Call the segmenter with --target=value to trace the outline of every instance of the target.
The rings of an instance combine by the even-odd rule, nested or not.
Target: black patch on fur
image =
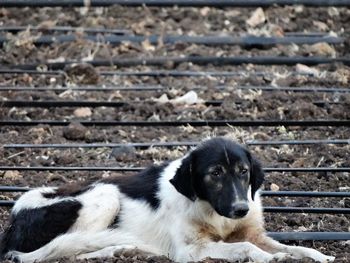
[[[61,197],[59,198],[66,197],[74,197],[79,195],[91,189],[91,183],[93,183],[93,180],[87,180],[87,181],[65,185],[59,188],[53,193],[42,193],[42,195],[43,197],[52,199],[54,198]]]
[[[181,166],[177,169],[175,176],[170,180],[170,183],[175,187],[177,191],[193,201],[196,199],[196,195],[195,191],[193,187],[193,183],[192,164],[192,154],[189,155],[189,156],[182,160]]]
[[[8,252],[14,250],[22,252],[31,252],[43,246],[48,243],[60,234],[66,233],[75,222],[78,217],[78,213],[82,206],[81,202],[70,200],[66,201],[62,201],[49,206],[31,209],[25,209],[20,211],[16,214],[11,216],[10,225],[3,234],[0,246],[0,257],[5,255]]]
[[[251,192],[252,200],[254,200],[254,196],[256,192],[262,185],[264,181],[264,173],[259,162],[253,156],[252,158],[250,154],[248,154],[251,164],[250,171],[251,177],[250,175]]]
[[[146,169],[135,175],[123,175],[110,178],[103,179],[99,182],[117,185],[121,192],[129,197],[134,199],[138,199],[146,201],[152,208],[156,209],[159,207],[160,201],[156,194],[159,192],[159,184],[158,180],[165,167],[169,164],[165,163],[159,166],[152,166]]]

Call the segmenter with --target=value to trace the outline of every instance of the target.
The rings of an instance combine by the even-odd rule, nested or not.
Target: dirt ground
[[[65,101],[119,101],[128,102],[125,106],[87,108],[65,107],[36,108],[32,107],[0,107],[0,120],[68,120],[74,123],[67,127],[43,125],[25,127],[15,126],[0,126],[0,145],[15,143],[80,143],[111,142],[115,143],[146,142],[196,141],[215,135],[229,136],[241,143],[251,140],[349,139],[349,127],[194,127],[190,126],[174,127],[83,127],[78,122],[82,120],[154,121],[166,120],[350,120],[350,93],[327,92],[291,92],[251,90],[238,89],[240,85],[345,88],[349,88],[350,68],[340,64],[328,64],[311,67],[318,72],[313,77],[289,73],[300,70],[295,66],[264,66],[250,65],[217,67],[212,65],[200,66],[189,63],[174,65],[170,63],[164,68],[140,66],[129,68],[79,66],[73,69],[67,67],[61,75],[0,74],[0,86],[68,86],[73,88],[66,91],[0,91],[1,101],[10,100],[42,101],[46,100]],[[299,45],[280,45],[266,49],[247,49],[237,46],[208,46],[178,43],[174,45],[159,44],[155,46],[145,43],[138,44],[124,43],[116,47],[104,42],[94,43],[80,39],[71,43],[56,43],[49,46],[35,46],[31,41],[45,32],[26,31],[16,35],[6,34],[12,40],[0,47],[0,65],[7,66],[16,64],[53,62],[58,61],[139,57],[198,55],[233,56],[237,55],[256,56],[306,56],[349,57],[350,37],[350,10],[345,8],[308,8],[300,6],[287,7],[272,7],[264,9],[266,21],[254,28],[245,23],[255,9],[251,8],[135,8],[116,7],[88,9],[69,8],[0,8],[0,25],[39,25],[43,28],[54,26],[102,27],[129,30],[136,34],[243,35],[248,33],[267,36],[282,36],[292,32],[322,32],[347,38],[343,44],[325,46]],[[117,166],[138,167],[173,159],[187,152],[187,147],[137,149],[130,147],[122,149],[99,148],[43,149],[11,149],[0,147],[0,166]],[[249,146],[265,167],[350,167],[350,144],[338,145],[316,145]],[[267,174],[263,189],[270,190],[273,183],[281,190],[324,191],[350,191],[349,173],[272,173]],[[265,213],[267,231],[350,231],[350,215]],[[55,186],[86,179],[113,176],[116,172],[60,172],[0,171],[0,185],[33,186],[51,185]],[[138,77],[102,76],[99,72],[112,70],[133,71],[167,69],[205,71],[243,71],[244,75],[229,77]],[[350,208],[350,198],[263,198],[264,206],[290,206]],[[298,241],[288,243],[309,246],[336,257],[336,262],[350,262],[349,242]],[[148,257],[137,251],[119,253],[115,258],[90,260],[84,262],[171,262],[165,257]],[[73,91],[78,85],[96,85],[102,88],[106,86],[162,85],[165,89],[153,91]],[[190,91],[196,91],[197,104],[175,104],[171,101]],[[9,209],[0,207],[0,231],[4,229],[9,215]],[[11,200],[17,198],[19,194],[0,193],[0,200]],[[220,106],[206,105],[204,101],[222,101]],[[204,262],[228,262],[221,260],[205,259]],[[314,262],[309,259],[288,262]],[[69,258],[58,262],[71,262],[76,260]],[[266,76],[257,76],[255,72],[264,72]]]

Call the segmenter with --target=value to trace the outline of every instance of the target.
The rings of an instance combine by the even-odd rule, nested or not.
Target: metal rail
[[[96,60],[84,61],[94,66],[110,66],[112,65],[120,67],[149,66],[165,66],[170,63],[176,66],[182,63],[190,63],[200,65],[206,65],[211,64],[216,66],[249,64],[262,65],[286,65],[290,66],[298,64],[302,64],[310,66],[313,66],[321,64],[342,63],[348,66],[350,65],[350,58],[346,57],[331,58],[315,56],[311,57],[304,57],[300,56],[290,57],[278,56],[280,57],[272,56],[258,56],[254,57],[240,56],[228,57],[206,56],[187,56],[183,57],[165,57],[131,58],[112,58],[109,60]],[[56,70],[63,69],[68,65],[79,63],[84,63],[81,61],[67,61],[65,62],[45,62],[30,64],[25,64],[11,65],[10,68],[14,69],[33,70],[42,65],[47,65],[50,70]]]
[[[143,142],[135,143],[77,143],[55,144],[3,144],[2,148],[6,149],[31,148],[103,148],[101,147],[109,148],[128,147],[132,147],[140,149],[146,149],[152,147],[164,147],[168,148],[181,146],[185,146],[189,147],[198,145],[201,142],[191,141],[185,141],[183,142],[155,142],[141,143]],[[274,140],[262,141],[254,140],[246,141],[245,144],[249,146],[255,146],[278,145],[318,145],[322,144],[345,145],[350,145],[350,139],[331,139],[329,140]]]
[[[205,6],[216,7],[267,7],[277,5],[281,6],[290,5],[302,5],[314,7],[327,6],[350,6],[350,0],[271,0],[199,0],[190,0],[192,1],[184,0],[90,0],[89,2],[82,0],[0,0],[0,6],[5,7],[55,7],[59,6],[64,7],[71,7],[76,6],[80,7],[85,6],[100,7],[104,6],[119,5],[133,7],[142,6],[173,7],[171,6],[188,7],[201,7]]]
[[[149,103],[149,102],[154,103],[154,100],[146,101],[148,100],[142,101],[100,101],[78,100],[19,100],[5,100],[0,102],[0,107],[41,107],[45,108],[54,107],[93,107],[91,108],[98,107],[121,107],[132,104]],[[203,104],[207,106],[220,106],[225,102],[222,100],[211,100],[207,101],[199,102],[199,104]],[[313,104],[320,107],[324,107],[325,105],[336,104],[342,104],[342,102],[326,101],[314,101]],[[235,104],[241,104],[241,101],[235,101]]]
[[[0,166],[0,171],[12,170],[25,171],[106,171],[129,172],[137,172],[146,168],[144,167],[129,167],[93,166],[33,166]],[[263,168],[264,172],[301,172],[308,173],[329,172],[333,173],[338,172],[350,172],[350,167],[319,167],[295,168],[269,167],[267,168]]]
[[[221,77],[230,78],[234,77],[259,76],[263,77],[269,76],[273,76],[277,74],[283,74],[287,76],[306,76],[313,77],[315,74],[301,73],[295,71],[291,71],[282,73],[275,72],[275,73],[268,72],[254,71],[192,71],[170,70],[153,70],[151,71],[99,71],[99,75],[104,76],[119,76],[126,77],[130,76],[145,77]],[[62,70],[50,70],[44,71],[36,70],[36,68],[30,69],[15,69],[13,65],[11,69],[7,68],[0,68],[0,74],[23,74],[46,75],[59,75],[66,73]]]
[[[154,126],[170,127],[185,126],[190,125],[194,127],[221,127],[230,125],[231,126],[253,127],[260,126],[295,126],[304,127],[327,126],[339,127],[343,126],[348,127],[350,126],[350,120],[252,120],[254,121],[246,120],[207,120],[205,121],[190,120],[186,121],[78,121],[85,126],[133,126],[156,127]],[[60,126],[70,125],[71,121],[45,120],[33,120],[29,121],[15,120],[0,120],[0,126],[8,125],[25,126],[33,126],[43,124],[43,125]]]
[[[339,44],[343,43],[345,39],[341,37],[325,36],[319,37],[297,36],[274,37],[252,36],[237,37],[233,36],[202,36],[172,35],[163,36],[157,35],[144,36],[138,35],[87,35],[79,36],[75,34],[66,34],[64,35],[43,35],[33,40],[33,44],[38,45],[48,45],[56,43],[73,42],[82,39],[94,42],[106,42],[113,45],[117,45],[124,42],[139,43],[146,41],[153,45],[158,45],[159,43],[170,44],[182,43],[213,46],[220,45],[239,45],[248,48],[264,48],[279,45],[285,45],[294,44],[299,45],[306,44],[311,45],[317,43],[325,42],[331,44]],[[0,45],[12,40],[11,38],[0,35]]]
[[[326,197],[341,198],[345,198],[350,197],[350,192],[319,192],[293,191],[261,191],[260,194],[265,197],[296,197]],[[1,186],[0,184],[0,192],[25,192],[30,190],[32,189],[28,187],[8,186]]]
[[[345,240],[349,240],[350,238],[350,233],[348,232],[268,232],[267,234],[274,239],[279,241],[288,240],[302,240],[307,241],[305,240],[324,241],[336,240],[338,241]]]
[[[48,27],[38,26],[34,26],[28,25],[30,26],[1,26],[0,28],[0,32],[3,31],[14,33],[18,33],[19,32],[28,30],[32,31],[49,32],[69,32],[88,33],[92,34],[103,33],[119,35],[127,35],[125,34],[131,35],[132,31],[128,30],[118,29],[94,28],[77,27],[63,26],[56,26]],[[327,36],[326,34],[312,35],[305,34],[305,35],[301,32],[293,35],[288,35],[297,37],[301,36],[306,36],[313,37],[311,36],[320,37]]]
[[[104,86],[100,87],[94,86],[89,86],[67,87],[68,86],[60,87],[41,86],[39,87],[15,86],[0,86],[0,91],[39,91],[37,92],[48,91],[61,92],[69,90],[74,91],[100,92],[117,91],[159,91],[169,89],[171,88],[167,86],[157,85],[132,85],[130,86]],[[212,88],[221,89],[234,88],[238,90],[258,90],[267,91],[300,92],[319,92],[332,93],[336,92],[341,93],[350,93],[350,88],[335,88],[306,86],[296,87],[255,86],[242,86],[218,85]],[[198,90],[206,87],[196,86],[191,89]]]
[[[0,101],[0,107],[121,107],[132,104],[138,104],[147,103],[147,101],[135,101],[131,102],[121,101],[82,101],[78,100],[72,101],[63,101],[55,100],[43,101],[37,100],[39,101],[35,101],[26,100],[28,101],[18,100],[7,100],[5,101]],[[222,105],[223,101],[217,101],[214,100],[210,101],[204,101],[203,104],[207,106],[218,106]],[[324,104],[329,103],[327,104],[332,104],[332,102],[315,102],[315,104]]]

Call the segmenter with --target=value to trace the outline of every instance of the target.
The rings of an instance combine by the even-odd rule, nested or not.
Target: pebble
[[[278,191],[279,191],[280,187],[276,184],[272,183],[270,186],[270,190],[275,192]]]
[[[3,176],[4,179],[14,179],[18,178],[20,174],[18,174],[20,173],[16,170],[12,171],[6,171]]]
[[[92,114],[92,112],[90,108],[86,107],[81,107],[83,108],[78,108],[74,111],[74,115],[77,117],[83,118],[86,117],[90,117]]]
[[[87,128],[78,122],[73,122],[68,125],[69,126],[64,127],[63,131],[63,135],[66,139],[75,140],[84,140],[87,132]]]
[[[260,24],[264,23],[266,20],[266,18],[263,9],[260,7],[253,12],[251,16],[246,22],[249,26],[254,27],[255,27]]]

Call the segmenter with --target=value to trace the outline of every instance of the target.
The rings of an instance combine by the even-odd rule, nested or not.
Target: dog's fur
[[[262,184],[264,175],[259,164],[246,149],[225,138],[214,138],[206,141],[182,158],[159,166],[153,166],[134,176],[124,176],[104,179],[78,187],[68,186],[64,188],[46,187],[29,191],[18,200],[12,210],[10,225],[3,235],[0,247],[0,255],[22,262],[32,262],[58,258],[64,256],[75,256],[82,258],[112,256],[116,252],[126,249],[138,249],[152,254],[169,256],[173,260],[181,262],[197,261],[207,257],[240,260],[247,258],[257,262],[266,262],[275,259],[310,257],[321,262],[331,261],[335,259],[310,248],[283,245],[265,235],[262,211],[258,190]]]

